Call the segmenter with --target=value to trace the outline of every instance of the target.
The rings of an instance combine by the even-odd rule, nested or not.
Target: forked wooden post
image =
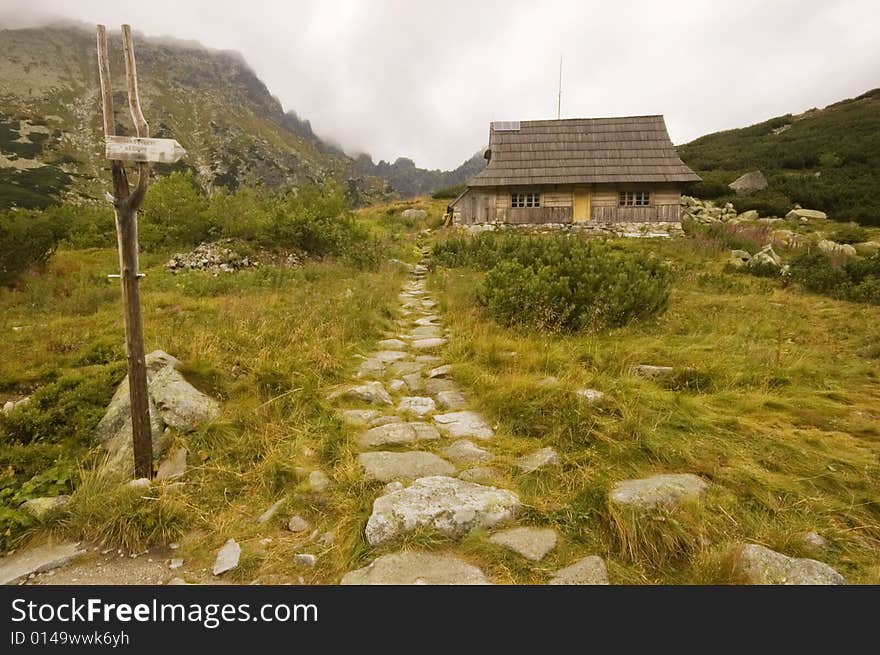
[[[110,162],[113,188],[112,202],[115,209],[124,315],[132,426],[135,476],[151,478],[153,470],[151,423],[150,419],[139,287],[137,213],[146,193],[149,174],[149,163],[138,162],[138,179],[135,188],[131,190],[122,161],[115,159]],[[115,136],[115,125],[107,49],[106,28],[102,25],[97,25],[97,51],[105,138]],[[138,94],[135,63],[130,27],[124,24],[123,33],[129,107],[138,137],[149,137],[147,124],[141,111]]]

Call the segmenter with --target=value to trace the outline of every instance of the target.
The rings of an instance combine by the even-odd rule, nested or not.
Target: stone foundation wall
[[[586,222],[584,223],[550,223],[538,225],[520,225],[504,223],[488,223],[468,225],[455,225],[456,228],[469,234],[478,234],[482,232],[502,231],[537,234],[547,234],[556,232],[573,233],[640,238],[661,238],[684,235],[680,222],[625,222],[609,224]]]

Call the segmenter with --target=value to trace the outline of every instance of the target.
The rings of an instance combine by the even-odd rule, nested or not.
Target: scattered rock
[[[747,195],[766,188],[768,184],[767,180],[760,170],[756,170],[744,174],[728,185],[738,195]]]
[[[38,573],[49,571],[61,567],[87,552],[80,547],[78,542],[67,542],[59,544],[46,544],[21,550],[10,556],[0,559],[0,585],[11,585]]]
[[[493,534],[489,539],[490,543],[507,548],[532,561],[541,561],[557,544],[557,533],[553,530],[548,528],[518,527],[509,529]]]
[[[813,559],[793,558],[756,544],[749,544],[742,547],[736,560],[736,571],[748,584],[777,585],[839,585],[846,584],[845,578],[828,565]]]
[[[832,255],[844,255],[850,257],[854,257],[858,254],[856,250],[852,245],[846,244],[842,244],[829,240],[824,239],[818,242],[817,247],[824,253]]]
[[[591,404],[601,401],[605,395],[603,392],[589,388],[583,388],[585,389],[580,389],[575,392],[577,396]]]
[[[813,530],[804,535],[803,540],[805,544],[812,548],[819,550],[823,550],[828,547],[828,543],[826,539]]]
[[[310,523],[305,519],[298,515],[291,517],[288,523],[288,530],[295,533],[307,532],[311,527]]]
[[[393,379],[388,382],[388,387],[393,394],[402,390],[407,386],[404,380],[398,379]]]
[[[782,266],[782,260],[775,252],[771,244],[770,243],[752,256],[747,262],[747,266],[751,267],[764,266],[772,266],[778,268]]]
[[[326,491],[330,484],[330,479],[323,471],[315,470],[308,475],[308,484],[309,490],[316,493],[320,493]]]
[[[612,503],[622,506],[630,506],[648,509],[659,506],[673,507],[685,501],[698,499],[704,495],[709,485],[701,478],[692,474],[660,474],[646,478],[622,481],[615,484],[610,493],[610,499]]]
[[[421,417],[431,413],[436,410],[436,405],[434,400],[430,397],[412,396],[407,396],[402,398],[397,408],[399,412],[412,414],[416,416]]]
[[[184,476],[186,471],[187,452],[185,448],[176,448],[159,466],[158,471],[155,477],[157,481],[169,481],[176,480]]]
[[[343,419],[348,424],[357,426],[366,425],[373,419],[380,415],[377,410],[353,409],[348,410],[344,410],[340,413]]]
[[[180,577],[172,577],[165,585],[172,586],[184,586],[189,585],[186,580]]]
[[[278,500],[274,503],[266,510],[259,516],[256,522],[261,525],[266,523],[274,517],[278,510],[282,507],[285,502],[284,498]]]
[[[411,373],[403,376],[403,379],[410,393],[420,393],[424,391],[424,381],[420,373]]]
[[[428,378],[441,378],[450,375],[452,368],[452,364],[447,364],[442,366],[434,368],[428,372]]]
[[[522,472],[527,474],[542,468],[559,464],[560,461],[558,453],[551,447],[545,447],[523,456],[517,459],[515,463]]]
[[[237,567],[239,562],[241,551],[240,545],[236,542],[234,538],[230,538],[221,548],[218,552],[212,571],[214,576],[220,575],[225,572],[233,569]]]
[[[865,257],[870,257],[880,252],[880,242],[876,241],[867,241],[864,242],[852,244],[854,249],[858,255]]]
[[[405,551],[400,551],[381,556],[365,567],[345,574],[341,581],[341,585],[484,585],[491,584],[480,569],[458,558],[446,555]]]
[[[669,377],[674,373],[675,369],[670,366],[664,366],[646,365],[645,364],[632,366],[630,369],[630,374],[650,379],[655,379]]]
[[[424,367],[424,365],[417,361],[398,361],[390,364],[388,368],[394,375],[402,377],[413,374],[420,374]]]
[[[175,570],[181,568],[185,561],[181,558],[175,558],[170,560],[169,567],[170,569]]]
[[[444,455],[453,461],[464,464],[475,464],[488,462],[493,459],[492,453],[477,446],[471,441],[465,439],[461,439],[448,446],[443,450]]]
[[[373,428],[361,435],[358,440],[360,447],[367,448],[395,444],[410,444],[422,441],[439,439],[440,435],[436,428],[428,424],[419,422],[405,422],[403,423],[394,423]]]
[[[437,401],[441,408],[449,410],[456,410],[460,409],[466,405],[466,399],[462,393],[456,390],[449,390],[445,391],[441,391],[436,394]]]
[[[405,210],[401,213],[401,217],[405,219],[411,219],[418,220],[425,219],[428,215],[426,211],[421,209],[414,209],[410,208]]]
[[[490,483],[496,480],[500,477],[500,472],[495,468],[483,466],[478,466],[464,470],[459,473],[458,478],[469,482],[482,483]]]
[[[405,351],[389,350],[381,350],[383,351],[378,351],[372,354],[372,358],[384,363],[389,363],[406,359],[410,356]]]
[[[797,208],[791,210],[786,216],[785,218],[791,220],[823,220],[827,219],[827,213],[816,210]]]
[[[446,343],[446,338],[435,337],[433,338],[429,338],[417,339],[412,342],[412,348],[419,350],[427,350],[439,348]]]
[[[493,437],[494,431],[479,414],[471,411],[460,411],[436,415],[434,419],[441,430],[456,438],[474,438],[486,440]]]
[[[27,500],[21,505],[21,508],[35,518],[41,520],[45,518],[68,503],[70,499],[70,495],[60,495],[52,497],[40,497]]]
[[[381,382],[377,381],[371,381],[358,385],[354,385],[334,392],[328,395],[328,399],[332,400],[339,399],[358,400],[370,404],[378,404],[391,405],[392,401],[391,397],[385,389]]]
[[[8,415],[9,414],[13,411],[15,407],[15,403],[10,400],[5,402],[2,409],[3,413]]]
[[[558,377],[554,376],[547,376],[536,382],[537,386],[544,388],[557,386],[559,383]]]
[[[232,273],[244,269],[258,266],[259,264],[256,260],[247,256],[241,256],[228,246],[233,242],[227,239],[215,242],[204,242],[188,253],[175,253],[165,266],[173,275],[182,272],[196,270],[210,272],[215,274],[224,273]],[[297,266],[301,264],[301,258],[297,255],[289,255],[292,261],[291,266]]]
[[[358,455],[358,462],[363,468],[367,477],[384,482],[388,482],[397,479],[412,479],[428,476],[443,476],[455,474],[455,467],[447,461],[432,453],[421,451],[395,452],[380,451],[362,453]]]
[[[741,221],[755,221],[759,219],[759,212],[756,210],[748,210],[740,214],[736,217]]]
[[[392,338],[379,341],[377,344],[378,347],[384,350],[393,351],[400,351],[405,349],[407,345],[404,341],[397,339]]]
[[[313,554],[302,553],[298,553],[294,555],[294,564],[298,566],[302,566],[311,568],[315,566],[317,562],[317,557]]]
[[[588,556],[563,569],[558,570],[549,581],[549,585],[607,585],[609,582],[606,565],[602,558],[597,556]]]
[[[373,510],[365,530],[366,538],[371,545],[379,544],[420,528],[431,528],[443,534],[454,536],[461,536],[476,528],[490,528],[513,517],[521,506],[518,497],[510,491],[468,482],[445,476],[431,476],[418,479],[411,486],[380,496],[374,501]]]
[[[146,489],[150,487],[152,483],[149,478],[138,478],[128,482],[128,486],[135,489]]]

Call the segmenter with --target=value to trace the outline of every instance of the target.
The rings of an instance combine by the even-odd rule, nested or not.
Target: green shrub
[[[774,216],[781,217],[786,215],[791,209],[793,205],[791,200],[785,195],[777,191],[773,191],[769,189],[765,189],[746,196],[735,196],[731,201],[738,213],[740,213],[751,210],[757,210],[761,216]]]
[[[831,234],[829,238],[837,243],[850,244],[863,242],[869,240],[870,236],[869,232],[864,228],[855,223],[848,223],[840,226]]]
[[[666,311],[670,278],[667,268],[659,261],[618,250],[598,241],[585,242],[573,237],[528,237],[485,234],[473,239],[455,238],[435,247],[438,260],[456,265],[472,265],[489,269],[477,291],[477,298],[501,323],[511,326],[524,326],[553,331],[579,331],[621,326],[635,320],[650,318]]]
[[[731,195],[732,191],[727,183],[716,181],[705,180],[700,182],[691,183],[687,185],[684,194],[701,199],[708,200],[713,200]]]
[[[467,185],[458,185],[440,189],[431,194],[431,197],[435,199],[453,199],[459,196],[465,189]]]
[[[826,255],[820,252],[802,254],[791,263],[791,278],[810,291],[827,295],[840,299],[880,305],[880,253],[868,258],[852,260],[838,266]]]
[[[8,286],[13,284],[27,271],[43,266],[49,259],[60,241],[67,233],[68,225],[62,221],[53,220],[53,216],[36,211],[7,211],[0,214],[0,285]]]

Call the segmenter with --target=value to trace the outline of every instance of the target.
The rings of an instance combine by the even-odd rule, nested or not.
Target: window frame
[[[541,208],[541,195],[540,191],[517,191],[510,193],[510,204],[511,208]]]
[[[635,190],[620,190],[618,194],[618,208],[644,207],[648,207],[652,206],[651,190],[640,189]]]

